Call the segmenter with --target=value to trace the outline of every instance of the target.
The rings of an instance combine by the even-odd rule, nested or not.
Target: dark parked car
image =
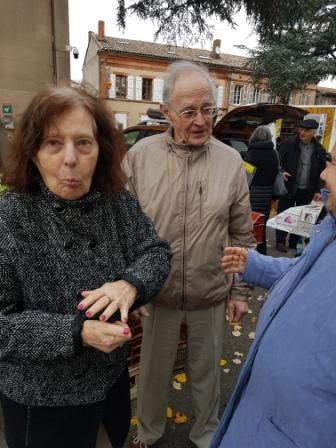
[[[260,103],[238,107],[229,112],[220,119],[214,127],[213,134],[216,138],[232,147],[241,153],[247,150],[248,144],[248,139],[257,126],[262,125],[268,125],[279,119],[283,120],[281,132],[284,138],[292,134],[295,130],[298,121],[302,120],[307,111],[303,109],[288,105],[278,104]],[[123,131],[128,148],[143,138],[148,136],[166,131],[169,126],[169,124],[159,110],[150,109],[146,112],[150,119],[141,122],[134,126],[128,128]]]
[[[307,112],[303,109],[288,105],[278,104],[260,103],[238,107],[229,112],[220,119],[214,127],[213,134],[216,138],[241,152],[246,151],[248,146],[248,142],[249,138],[258,125],[268,125],[275,122],[279,119],[283,119],[281,130],[282,137],[285,138],[293,133],[296,129],[297,122],[301,120]]]

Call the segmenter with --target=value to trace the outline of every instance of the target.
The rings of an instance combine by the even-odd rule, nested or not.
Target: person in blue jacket
[[[336,288],[335,271],[336,249],[336,145],[334,145],[327,166],[320,176],[327,188],[321,192],[329,213],[320,224],[313,227],[310,242],[299,258],[274,258],[262,255],[255,251],[236,247],[226,248],[222,262],[223,270],[228,273],[240,272],[244,281],[258,285],[268,290],[267,299],[261,311],[254,339],[232,396],[210,445],[211,448],[336,448]]]

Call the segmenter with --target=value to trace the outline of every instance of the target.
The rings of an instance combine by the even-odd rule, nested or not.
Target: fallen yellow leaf
[[[167,407],[167,409],[166,414],[167,418],[172,418],[173,416],[173,411],[171,407]]]
[[[137,426],[138,424],[138,420],[136,416],[132,416],[131,420],[130,422],[132,426]]]
[[[230,321],[230,325],[232,326],[236,326],[240,324],[240,322],[238,321]]]
[[[223,367],[227,364],[227,361],[225,359],[221,359],[220,362],[220,366]]]
[[[187,416],[184,413],[180,412],[176,412],[176,414],[174,420],[175,423],[180,424],[186,423],[188,420]]]
[[[174,379],[179,382],[182,383],[186,383],[187,381],[187,377],[185,373],[183,371],[182,373],[175,375]]]
[[[172,382],[172,387],[176,390],[182,390],[182,386],[181,383],[178,382],[174,380]]]

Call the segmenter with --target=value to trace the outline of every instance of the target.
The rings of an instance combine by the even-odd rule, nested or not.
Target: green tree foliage
[[[269,92],[286,104],[291,91],[299,89],[306,83],[316,83],[329,75],[336,76],[336,3],[329,0],[168,0],[118,0],[118,24],[125,28],[127,13],[135,14],[142,19],[151,19],[157,26],[156,37],[161,36],[169,43],[175,43],[182,40],[184,44],[208,40],[212,35],[211,18],[228,23],[235,27],[234,16],[243,7],[249,20],[259,37],[259,47],[255,50],[250,50],[251,62],[250,66],[253,70],[253,77],[256,82],[265,76],[269,78]]]
[[[336,77],[336,4],[319,0],[313,0],[310,5],[311,9],[306,13],[305,20],[300,20],[293,25],[276,30],[268,36],[260,36],[260,46],[254,50],[249,50],[254,81],[258,81],[266,76],[268,77],[268,89],[272,96],[277,97],[284,103],[288,103],[291,92],[302,88],[305,84],[316,83],[330,75]]]
[[[196,41],[200,39],[209,39],[212,29],[209,20],[214,19],[228,23],[235,27],[234,16],[240,9],[245,8],[249,21],[257,27],[259,32],[264,36],[268,35],[283,26],[289,26],[306,15],[307,6],[312,0],[209,0],[205,1],[199,0],[140,0],[132,1],[118,0],[118,24],[125,28],[127,13],[136,14],[142,19],[151,19],[157,26],[156,37],[161,36],[171,42],[176,42],[177,38],[187,41]]]

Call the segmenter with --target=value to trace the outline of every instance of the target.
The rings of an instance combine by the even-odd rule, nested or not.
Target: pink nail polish
[[[124,328],[123,331],[123,335],[125,335],[125,336],[129,334],[129,329],[128,328]]]
[[[84,309],[84,305],[82,304],[78,304],[77,308],[80,310],[83,310]]]
[[[99,320],[106,321],[106,316],[105,315],[101,315],[100,318],[101,319]]]
[[[92,313],[89,311],[88,311],[84,314],[89,318],[93,317],[92,316]]]

